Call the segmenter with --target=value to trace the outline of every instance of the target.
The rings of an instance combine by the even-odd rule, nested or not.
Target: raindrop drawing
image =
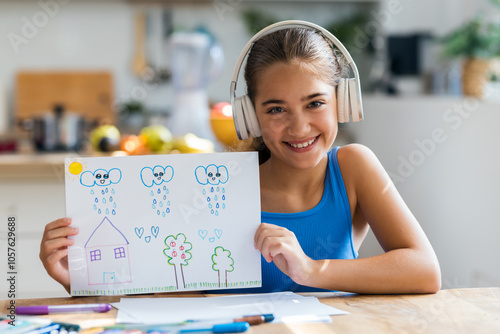
[[[109,169],[109,171],[101,168],[94,171],[84,171],[80,176],[80,182],[83,186],[91,188],[90,195],[93,200],[93,206],[92,204],[93,211],[100,215],[101,214],[107,214],[116,215],[116,210],[118,206],[116,202],[115,194],[115,190],[111,185],[119,183],[122,177],[122,173],[120,169],[116,168]],[[79,170],[79,168],[74,167],[74,169]]]
[[[203,186],[202,193],[206,201],[207,208],[213,216],[218,216],[226,207],[226,189],[224,185],[226,184],[229,178],[227,166],[222,165],[218,166],[214,164],[211,164],[207,166],[198,166],[195,171],[196,181]]]
[[[166,184],[171,181],[174,175],[174,170],[172,166],[163,167],[159,165],[152,167],[143,167],[140,173],[142,182],[146,187],[151,189],[149,192],[151,202],[151,209],[155,211],[158,216],[165,217],[171,212],[170,191]]]

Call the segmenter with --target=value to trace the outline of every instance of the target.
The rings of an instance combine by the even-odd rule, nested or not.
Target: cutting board
[[[104,71],[22,71],[17,73],[16,80],[15,104],[17,120],[21,120],[35,117],[53,110],[54,104],[63,104],[66,110],[78,113],[88,120],[96,120],[107,123],[114,123],[116,117],[113,108],[113,82],[111,73]]]

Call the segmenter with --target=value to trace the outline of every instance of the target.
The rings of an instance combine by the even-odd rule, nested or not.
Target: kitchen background
[[[337,144],[356,142],[365,144],[376,153],[433,244],[441,263],[444,288],[500,285],[499,246],[500,225],[496,209],[500,195],[500,159],[496,145],[500,140],[497,129],[500,105],[493,66],[480,92],[474,89],[465,97],[466,84],[462,84],[462,58],[444,57],[441,38],[482,13],[492,22],[498,22],[500,10],[492,1],[462,0],[282,1],[237,0],[175,1],[62,0],[18,1],[0,0],[0,152],[0,218],[4,221],[0,230],[1,249],[7,248],[7,216],[17,216],[17,298],[63,296],[67,293],[46,274],[38,258],[39,244],[45,223],[65,215],[63,158],[128,151],[110,130],[100,125],[114,125],[134,145],[129,154],[156,151],[136,137],[145,126],[163,124],[179,139],[176,150],[188,152],[210,150],[212,144],[218,152],[226,148],[211,132],[210,121],[224,117],[214,104],[229,101],[229,88],[234,64],[241,50],[253,33],[271,22],[286,19],[303,19],[327,27],[345,43],[357,63],[362,79],[365,119],[363,123],[342,125]],[[198,63],[206,74],[200,77],[193,67],[183,67],[183,59],[195,59],[193,53],[176,55],[173,50],[181,50],[188,37],[178,32],[194,32],[204,37],[194,41],[205,47],[195,55],[205,57]],[[361,248],[360,256],[372,256],[382,251],[371,233]],[[62,140],[48,138],[57,117],[69,131]],[[208,142],[183,136],[188,132],[208,138]],[[217,133],[218,138],[229,131],[223,124]],[[0,268],[7,268],[7,257],[0,257]],[[1,279],[0,290],[6,292],[6,280]],[[197,86],[193,96],[186,87]],[[177,44],[172,42],[176,34],[181,37]],[[209,61],[208,50],[214,59]]]

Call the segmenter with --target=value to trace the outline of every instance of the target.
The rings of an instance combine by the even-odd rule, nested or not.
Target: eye
[[[282,107],[271,107],[273,108],[268,109],[266,113],[269,114],[279,114],[285,111]]]
[[[95,177],[96,179],[100,179],[101,178],[101,174],[96,174]]]
[[[324,102],[320,101],[314,101],[310,103],[309,103],[308,107],[311,108],[315,109],[320,107],[325,104]]]
[[[161,171],[159,174],[160,177],[164,175],[163,171],[162,173]]]
[[[213,175],[212,171],[211,173],[210,171],[208,174],[209,177],[212,177]]]
[[[106,179],[110,178],[109,177],[109,174],[104,174],[103,178]]]
[[[157,177],[158,177],[158,173],[154,173],[154,176]]]
[[[220,173],[216,173],[216,177],[220,177],[222,175]]]

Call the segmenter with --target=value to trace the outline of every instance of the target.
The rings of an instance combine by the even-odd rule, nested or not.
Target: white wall
[[[497,208],[500,197],[500,161],[498,127],[500,123],[500,104],[459,99],[410,97],[405,98],[365,97],[365,122],[349,125],[345,128],[354,136],[354,141],[364,144],[373,150],[392,177],[397,188],[429,237],[440,260],[445,287],[500,286],[500,245],[497,240],[500,235],[500,221]],[[382,251],[372,236],[361,247],[360,256],[366,256]]]

